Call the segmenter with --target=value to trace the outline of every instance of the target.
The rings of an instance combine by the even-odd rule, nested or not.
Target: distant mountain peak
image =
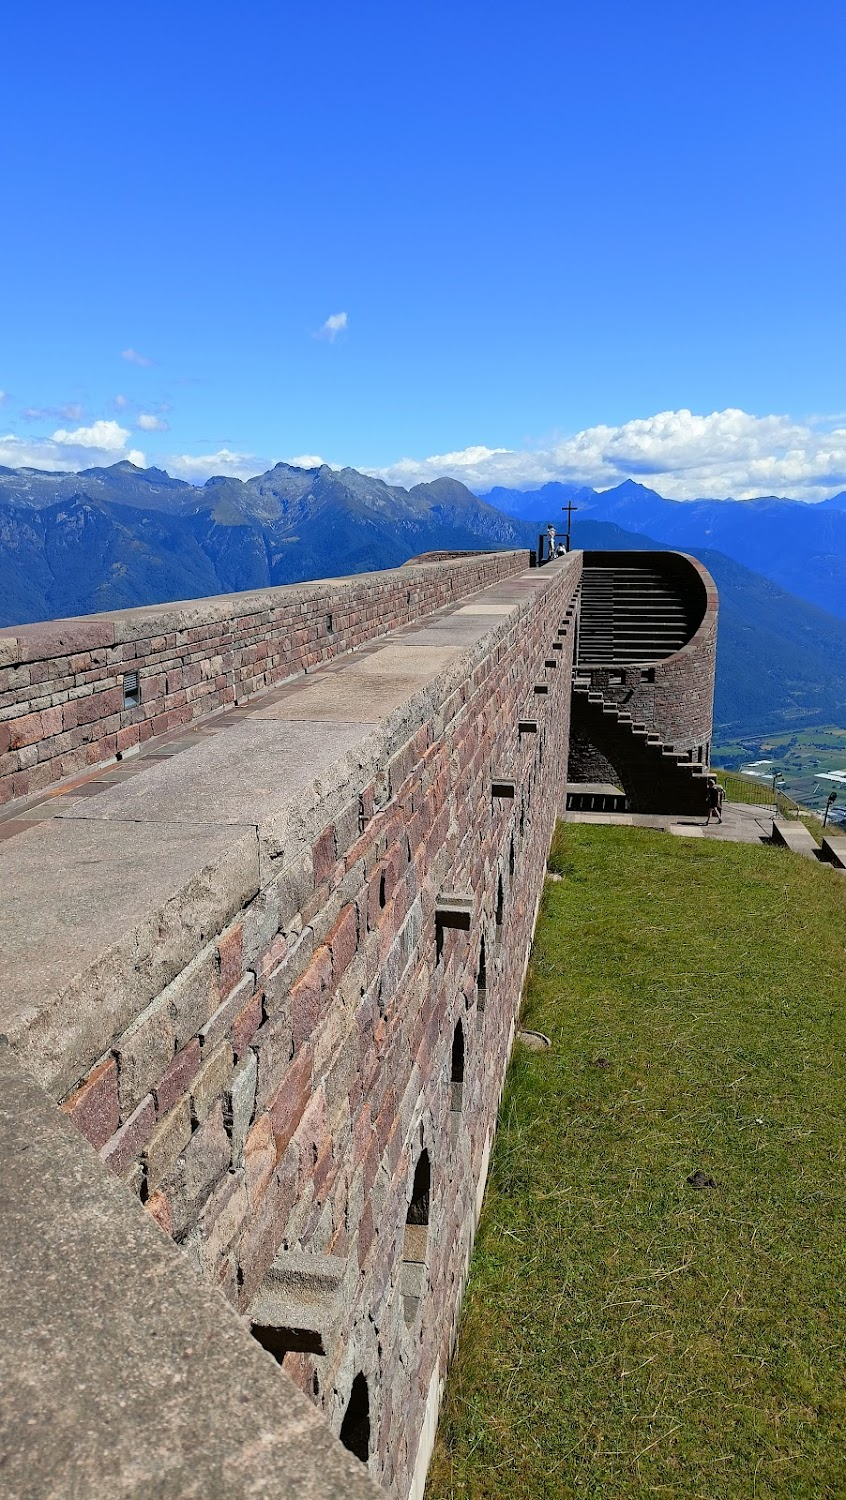
[[[606,490],[600,492],[604,499],[613,496],[619,498],[648,498],[652,500],[661,500],[659,493],[637,481],[627,478],[619,484]]]

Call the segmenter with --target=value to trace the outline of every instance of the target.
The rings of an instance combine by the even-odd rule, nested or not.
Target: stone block
[[[141,1014],[138,1018],[119,1038],[115,1046],[118,1063],[118,1085],[121,1113],[125,1117],[133,1111],[140,1100],[166,1075],[174,1058],[175,1038],[173,1018],[166,999],[160,995]]]
[[[234,1022],[253,995],[255,984],[255,975],[250,972],[245,975],[199,1031],[199,1043],[204,1053],[209,1053],[224,1037],[231,1036]]]
[[[41,713],[31,713],[12,720],[9,726],[10,740],[10,748],[14,750],[34,744],[43,739],[42,718]]]
[[[232,1044],[236,1060],[242,1058],[252,1043],[262,1023],[263,1015],[263,994],[257,993],[248,1002],[233,1023],[232,1034]]]
[[[313,893],[315,884],[315,877],[312,857],[310,849],[282,870],[271,888],[271,892],[275,892],[278,903],[278,928],[287,933],[295,916],[303,910]]]
[[[346,1260],[328,1255],[297,1251],[284,1251],[276,1255],[249,1309],[249,1319],[255,1327],[316,1334],[319,1346],[314,1352],[325,1354],[334,1347],[344,1309],[345,1294],[349,1280],[349,1265]]]
[[[264,887],[250,904],[243,916],[243,960],[245,967],[257,967],[261,956],[267,952],[279,930],[279,915],[276,894],[272,887]]]
[[[253,1047],[258,1063],[257,1108],[264,1108],[278,1089],[282,1078],[294,1055],[293,1031],[289,1015],[283,1010],[267,1020],[259,1029],[253,1041]]]
[[[222,1270],[222,1263],[228,1251],[242,1231],[249,1213],[249,1200],[243,1171],[228,1174],[213,1192],[201,1214],[197,1230],[189,1239],[196,1243],[200,1268],[207,1277],[212,1278]]]
[[[218,1007],[219,995],[217,984],[217,964],[215,950],[209,947],[192,960],[162,994],[162,1000],[166,1002],[171,1019],[176,1045],[181,1047],[205,1026]]]
[[[331,955],[325,946],[316,951],[310,964],[301,977],[292,985],[290,993],[290,1010],[295,1046],[299,1044],[312,1035],[316,1028],[326,1002],[332,977]]]
[[[231,1157],[230,1141],[224,1126],[222,1101],[218,1101],[211,1112],[191,1137],[171,1172],[161,1185],[167,1196],[172,1214],[174,1234],[180,1235],[193,1223],[214,1186],[229,1168]]]
[[[298,1174],[295,1156],[292,1152],[280,1162],[270,1178],[241,1240],[239,1248],[239,1260],[243,1284],[241,1307],[246,1308],[254,1296],[282,1241],[291,1226],[294,1206],[298,1192]]]
[[[62,1103],[62,1108],[80,1132],[98,1149],[105,1145],[118,1128],[120,1121],[120,1110],[117,1086],[117,1064],[111,1055],[96,1065],[82,1085]]]
[[[227,1091],[234,1065],[232,1047],[228,1041],[223,1041],[204,1059],[191,1089],[191,1105],[195,1123],[201,1123],[207,1117],[217,1102],[222,1104],[224,1095]]]
[[[158,1114],[160,1118],[169,1112],[179,1098],[186,1093],[200,1067],[201,1055],[199,1042],[195,1037],[174,1058],[167,1070],[153,1089]]]
[[[249,1128],[252,1122],[256,1096],[257,1074],[257,1057],[252,1051],[235,1071],[230,1084],[228,1109],[226,1113],[226,1122],[230,1131],[233,1163],[240,1160]]]
[[[154,1099],[149,1094],[139,1105],[111,1139],[101,1150],[100,1155],[107,1166],[118,1175],[122,1175],[131,1165],[134,1158],[139,1156],[150,1137],[155,1126],[156,1117]]]
[[[306,928],[292,939],[284,956],[267,977],[264,984],[265,1009],[267,1016],[274,1015],[288,1000],[291,986],[300,976],[311,961],[314,949],[313,934],[311,928]]]
[[[357,943],[357,913],[354,905],[347,905],[341,912],[326,939],[326,945],[331,955],[333,983],[337,985],[355,956]]]
[[[312,1096],[312,1066],[313,1062],[311,1046],[302,1047],[293,1060],[270,1104],[270,1115],[276,1147],[277,1156],[281,1157],[298,1127]]]
[[[278,1156],[271,1117],[266,1113],[260,1116],[246,1134],[243,1150],[243,1162],[246,1184],[250,1201],[254,1208],[260,1200],[277,1165]]]
[[[334,868],[336,860],[334,833],[334,828],[329,826],[320,837],[314,847],[313,852],[314,880],[315,885],[319,885],[326,880]]]
[[[159,1123],[148,1141],[145,1152],[148,1191],[153,1192],[172,1171],[179,1156],[189,1142],[192,1132],[190,1097],[186,1094]]]
[[[234,926],[219,940],[217,949],[219,970],[218,984],[220,996],[224,999],[241,979],[243,968],[243,925],[239,922]]]
[[[83,619],[72,619],[67,621],[48,622],[32,626],[18,627],[16,660],[23,662],[34,662],[68,655],[75,652],[86,652],[98,647],[112,646],[114,639],[114,624],[110,621],[87,621]]]

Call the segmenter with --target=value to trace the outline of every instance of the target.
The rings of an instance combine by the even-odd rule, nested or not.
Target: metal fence
[[[795,819],[799,817],[800,811],[798,804],[777,787],[774,795],[772,782],[767,782],[733,772],[712,768],[712,772],[724,788],[726,800],[730,802],[739,802],[771,808],[781,818]]]

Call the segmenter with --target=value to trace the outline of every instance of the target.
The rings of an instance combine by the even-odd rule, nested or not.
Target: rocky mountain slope
[[[456,481],[443,479],[406,491],[348,469],[338,472],[325,466],[307,471],[282,464],[248,482],[218,476],[198,488],[155,469],[144,470],[123,463],[70,475],[0,470],[0,624],[13,624],[396,566],[423,550],[527,546],[537,538],[531,526],[496,511]]]

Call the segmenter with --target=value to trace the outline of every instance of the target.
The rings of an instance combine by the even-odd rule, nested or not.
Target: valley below
[[[713,764],[721,768],[740,772],[770,787],[777,776],[780,789],[801,806],[823,815],[828,796],[834,791],[838,798],[829,811],[829,822],[846,824],[846,728],[828,725],[774,735],[750,736],[715,743],[712,749]]]

